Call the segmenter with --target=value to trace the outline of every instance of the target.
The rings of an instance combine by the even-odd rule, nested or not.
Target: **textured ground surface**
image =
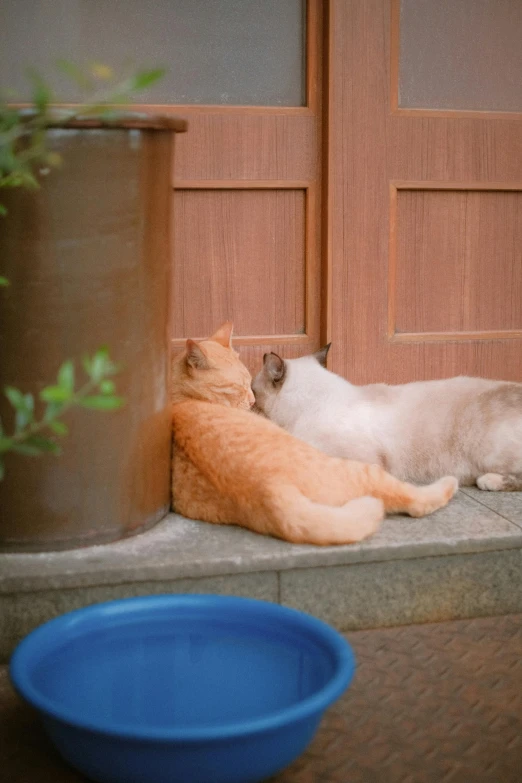
[[[359,663],[357,677],[352,687],[325,718],[316,739],[305,755],[286,772],[273,779],[279,783],[424,783],[519,783],[522,779],[522,614],[502,617],[360,632],[347,634],[355,649]]]
[[[346,633],[356,652],[358,669],[353,685],[326,716],[314,741],[305,754],[286,771],[272,779],[270,783],[519,783],[522,779],[522,614],[507,616]],[[54,753],[33,715],[17,698],[8,684],[6,666],[0,669],[0,780],[11,783],[78,783],[85,779],[66,767]]]

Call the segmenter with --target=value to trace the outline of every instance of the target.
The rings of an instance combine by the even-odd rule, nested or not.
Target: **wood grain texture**
[[[268,336],[265,342],[251,338],[233,337],[233,346],[238,352],[241,360],[247,367],[253,376],[261,370],[263,363],[263,354],[273,352],[287,359],[296,358],[307,353],[308,338],[304,336],[297,337],[281,335],[278,343],[277,336]],[[184,350],[185,340],[173,339],[172,344],[172,356],[175,357]]]
[[[224,180],[182,180],[176,179],[175,185],[175,189],[184,190],[192,190],[201,189],[205,190],[216,189],[250,189],[306,189],[309,185],[311,180],[292,180],[288,179],[274,180],[259,180],[255,179],[241,180],[234,179]]]
[[[430,331],[401,333],[397,331],[389,336],[390,342],[399,343],[426,342],[455,342],[489,340],[506,340],[513,339],[520,340],[522,337],[522,330],[493,330],[457,331],[453,332],[449,331],[441,332]]]
[[[333,95],[333,59],[334,49],[331,43],[332,31],[335,20],[333,2],[324,2],[323,29],[323,54],[322,108],[320,164],[322,173],[321,178],[322,189],[321,230],[321,299],[320,326],[321,346],[332,342],[333,272],[332,266],[333,260],[333,223],[331,217],[331,207],[333,203],[333,182],[330,175],[333,169],[333,148],[330,142],[330,123]]]
[[[399,105],[399,70],[400,48],[400,10],[401,0],[390,0],[390,107],[393,112],[397,112]]]
[[[254,336],[248,335],[240,335],[234,334],[233,341],[235,346],[259,346],[263,347],[268,345],[285,344],[294,346],[305,345],[311,340],[308,334],[304,333],[302,334],[286,334],[258,335]],[[186,342],[186,338],[172,338],[171,344],[174,349],[184,348]],[[203,340],[209,335],[193,335],[191,339],[199,340]]]
[[[517,339],[454,340],[399,342],[389,340],[388,299],[389,248],[395,228],[390,222],[390,182],[480,183],[508,189],[522,180],[522,137],[519,120],[511,119],[401,116],[390,111],[390,6],[388,0],[330,0],[335,23],[330,25],[331,69],[331,90],[329,112],[329,229],[331,233],[332,297],[332,333],[331,368],[359,383],[375,381],[401,382],[425,378],[446,377],[460,373],[522,380],[521,341]],[[487,332],[500,314],[499,304],[505,296],[512,324],[516,319],[516,305],[509,304],[517,294],[509,289],[516,277],[513,249],[510,261],[503,261],[511,270],[509,281],[490,275],[490,299],[486,302],[484,282],[469,280],[468,305],[463,305],[453,291],[445,299],[445,312],[438,317],[444,334],[454,334],[453,324],[474,323],[474,331]],[[506,250],[508,240],[503,234],[506,209],[500,209],[494,220],[503,221],[491,231]],[[466,235],[465,214],[451,217],[452,231]],[[403,313],[413,324],[420,311],[412,287],[409,293],[414,315]],[[485,260],[469,255],[468,263],[485,275]],[[416,223],[418,232],[436,230],[424,218]],[[451,260],[448,254],[437,262],[440,268],[449,269]],[[457,236],[447,248],[440,248],[450,255],[459,245]],[[473,315],[469,309],[473,302],[483,304]],[[427,240],[417,235],[418,246],[427,246]],[[512,213],[512,233],[517,219]],[[481,193],[478,198],[484,200],[488,195]]]
[[[176,141],[176,177],[180,180],[285,180],[308,180],[315,176],[315,162],[317,139],[317,117],[309,113],[302,115],[288,115],[275,113],[271,107],[265,107],[263,111],[256,114],[244,113],[231,114],[217,109],[207,112],[185,110],[178,107],[178,114],[188,121],[190,131]]]
[[[261,362],[264,351],[286,346],[298,356],[319,348],[322,299],[321,265],[322,261],[322,164],[323,4],[318,0],[307,0],[307,107],[261,107],[177,106],[175,114],[189,120],[188,144],[176,144],[175,210],[176,236],[173,259],[173,293],[172,346],[177,351],[187,337],[205,337],[227,318],[233,318],[238,345],[248,346],[249,358]]]
[[[404,333],[445,332],[460,333],[485,331],[508,332],[522,328],[522,193],[506,191],[399,190],[397,204],[397,242],[396,253],[390,247],[390,261],[396,257],[396,288],[390,294],[395,297],[395,332]]]
[[[319,63],[319,59],[322,53],[321,43],[318,36],[318,32],[321,28],[322,14],[323,9],[321,0],[309,0],[306,3],[306,42],[305,46],[306,76],[306,101],[307,107],[316,117],[320,104],[321,74],[321,68]]]
[[[305,354],[308,350],[301,344],[293,344],[282,340],[280,343],[269,343],[257,345],[239,345],[238,350],[241,359],[254,377],[261,369],[263,362],[263,356],[265,353],[274,352],[286,359],[296,358]]]
[[[288,116],[311,116],[315,113],[307,106],[251,105],[219,104],[132,104],[132,109],[146,114],[157,113],[169,115],[183,113],[197,114],[252,115],[266,114],[268,108],[273,115]],[[18,104],[26,107],[29,104]],[[63,106],[74,104],[61,104]]]
[[[172,336],[179,337],[211,334],[221,322],[233,319],[236,333],[251,336],[269,334],[297,334],[305,332],[306,322],[305,297],[305,193],[301,190],[216,190],[212,191],[191,190],[175,192],[175,265],[173,287],[173,311]]]
[[[441,181],[439,180],[427,181],[390,180],[390,187],[400,190],[438,190],[442,191],[446,190],[467,191],[522,191],[522,181],[506,181],[502,182],[488,181]]]

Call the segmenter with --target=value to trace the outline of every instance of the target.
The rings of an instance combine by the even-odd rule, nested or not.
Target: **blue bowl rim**
[[[76,728],[123,739],[162,742],[195,742],[230,739],[276,730],[314,716],[319,716],[347,689],[355,674],[356,660],[350,644],[333,627],[313,616],[296,609],[257,599],[207,594],[160,594],[119,599],[91,605],[61,615],[41,625],[27,635],[18,645],[12,655],[9,668],[11,682],[22,698],[42,713],[44,717],[50,717]],[[334,675],[322,688],[298,703],[254,719],[214,726],[167,729],[139,727],[108,721],[95,722],[81,719],[74,711],[63,707],[39,692],[31,683],[30,667],[38,657],[40,640],[53,635],[72,620],[103,613],[107,609],[124,610],[128,607],[130,612],[144,608],[174,608],[180,606],[218,609],[227,607],[245,610],[277,620],[289,620],[294,627],[313,635],[317,642],[322,643],[334,657],[336,668]]]

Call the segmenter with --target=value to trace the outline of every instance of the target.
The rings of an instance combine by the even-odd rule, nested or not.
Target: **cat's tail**
[[[315,503],[302,494],[297,487],[290,485],[276,485],[271,487],[267,502],[270,530],[264,531],[293,543],[301,543],[319,545],[333,545],[354,543],[366,538],[376,532],[385,514],[383,502],[379,499],[367,496],[353,499],[342,506],[332,506]]]

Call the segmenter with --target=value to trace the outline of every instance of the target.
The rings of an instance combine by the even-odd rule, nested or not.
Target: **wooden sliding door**
[[[331,367],[356,382],[397,382],[466,374],[522,380],[522,46],[522,2],[513,0],[331,0],[329,25],[328,208],[329,339],[333,340]]]

